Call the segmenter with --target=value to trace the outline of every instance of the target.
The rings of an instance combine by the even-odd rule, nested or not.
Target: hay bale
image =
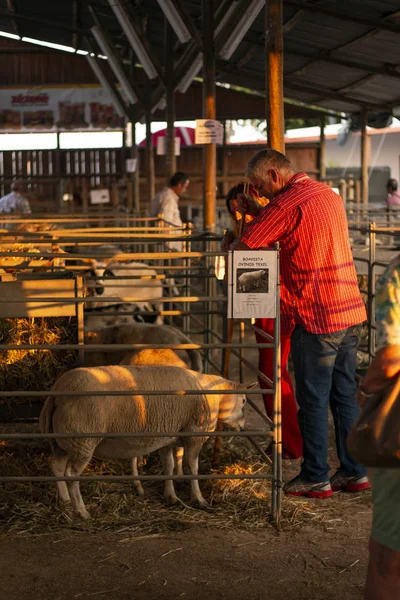
[[[34,391],[49,390],[60,375],[64,372],[78,366],[78,357],[76,351],[50,350],[0,350],[0,389],[7,391]],[[50,317],[48,318],[0,318],[0,344],[24,345],[31,344],[77,344],[77,319],[73,317],[67,318]],[[29,403],[43,403],[46,398],[34,398],[30,397],[16,398],[10,392],[10,396],[0,398],[0,404],[17,405]]]

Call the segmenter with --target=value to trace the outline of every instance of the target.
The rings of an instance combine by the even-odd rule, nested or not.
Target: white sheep
[[[242,292],[251,291],[255,290],[260,287],[262,283],[268,282],[268,270],[257,270],[243,273],[239,276],[238,280],[239,286]]]
[[[143,367],[108,366],[97,368],[78,368],[63,374],[56,382],[51,391],[65,392],[65,395],[47,398],[40,415],[40,430],[44,433],[100,433],[98,438],[57,438],[51,467],[55,476],[79,476],[94,455],[107,458],[130,458],[158,450],[160,455],[165,475],[172,475],[174,464],[172,448],[177,445],[184,446],[186,459],[192,474],[197,476],[199,453],[206,437],[153,437],[103,439],[101,433],[152,432],[187,432],[214,431],[219,423],[224,424],[235,430],[242,430],[244,426],[244,406],[246,399],[244,391],[238,393],[239,385],[216,375],[206,375],[175,367],[150,366]],[[57,486],[61,502],[72,502],[72,506],[81,517],[90,518],[80,494],[79,481],[70,482],[69,489],[66,482],[59,481]],[[168,395],[136,395],[136,390],[199,390],[198,394],[183,396]],[[200,491],[198,480],[191,480],[192,500],[200,507],[208,506]],[[178,502],[172,480],[165,480],[164,500],[172,504]],[[70,391],[93,392],[91,396],[67,396]],[[235,390],[236,393],[207,394],[207,390]],[[116,396],[111,392],[120,390],[131,392],[126,396]],[[110,395],[99,397],[94,394],[98,391],[110,391]]]
[[[193,343],[186,335],[175,327],[164,325],[158,325],[146,323],[131,323],[124,325],[118,325],[106,327],[98,331],[87,334],[87,343],[92,344],[104,344],[108,345],[119,344],[166,344],[170,345],[189,344]],[[86,352],[85,361],[86,366],[103,366],[113,364],[120,364],[124,360],[124,364],[136,364],[129,361],[135,352],[133,348],[131,352],[125,351],[112,351],[110,347],[110,351],[100,351]],[[186,366],[195,371],[202,372],[202,360],[200,352],[195,349],[188,349],[186,350],[175,350],[174,352],[179,359],[184,362]],[[178,366],[175,358],[172,364]],[[152,364],[161,364],[153,361]],[[162,364],[166,364],[164,359]]]
[[[188,369],[188,365],[179,357],[176,351],[165,348],[163,349],[143,349],[127,355],[124,360],[121,361],[120,365],[141,366],[151,366],[158,365],[173,366]],[[174,450],[174,475],[183,476],[183,459],[184,447],[176,447]],[[143,462],[143,457],[134,457],[131,461],[131,469],[132,475],[138,475],[138,463]],[[134,486],[138,495],[143,496],[144,490],[140,480],[134,480]]]
[[[111,325],[129,323],[136,319],[131,315],[124,315],[123,312],[142,311],[150,312],[162,309],[163,286],[161,280],[156,278],[157,272],[146,264],[135,262],[126,263],[113,261],[99,261],[91,258],[91,275],[101,278],[94,280],[89,289],[96,298],[96,301],[88,302],[88,308],[95,312],[87,312],[85,318],[87,326],[91,331],[102,328],[106,325]],[[120,315],[110,316],[102,316],[100,311],[118,312],[117,307],[121,307]],[[162,324],[162,316],[151,316],[152,320],[158,324]],[[132,297],[138,299],[131,303],[126,302],[122,299]],[[102,297],[112,298],[116,300],[104,301]]]

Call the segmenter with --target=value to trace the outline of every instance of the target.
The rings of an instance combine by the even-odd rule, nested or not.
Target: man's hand
[[[248,250],[249,248],[249,247],[238,239],[236,239],[230,246],[229,250]]]
[[[237,199],[238,207],[238,211],[242,214],[247,214],[256,217],[263,208],[251,195],[238,194]]]
[[[232,231],[228,230],[224,233],[224,236],[221,242],[221,247],[222,251],[227,252],[230,248],[231,244],[236,240],[236,236],[235,235]]]

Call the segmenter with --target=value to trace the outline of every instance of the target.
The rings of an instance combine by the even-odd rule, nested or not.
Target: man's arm
[[[233,242],[230,246],[230,250],[244,250],[249,249],[249,247],[238,239],[237,239],[233,241]]]
[[[263,208],[257,218],[246,229],[240,240],[243,245],[242,249],[253,249],[270,247],[276,242],[281,241],[283,237],[290,233],[290,227],[288,223],[288,218],[286,214],[280,207],[271,204]]]

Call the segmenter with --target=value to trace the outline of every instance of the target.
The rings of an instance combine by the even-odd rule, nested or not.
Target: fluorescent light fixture
[[[75,48],[68,46],[63,45],[36,39],[27,37],[22,37],[22,41],[25,42],[41,46],[48,47],[53,49],[65,51],[71,53],[75,53]]]
[[[14,34],[8,32],[0,31],[0,37],[3,37],[11,39],[19,40],[22,38],[18,35]]]
[[[164,14],[171,26],[175,32],[178,38],[181,43],[185,43],[189,41],[192,37],[190,32],[186,26],[181,16],[174,3],[174,0],[157,0]]]
[[[197,57],[194,60],[191,66],[184,76],[183,76],[176,89],[182,93],[185,93],[190,86],[193,80],[198,74],[202,67],[203,57],[202,53],[199,53]]]
[[[229,20],[236,9],[238,3],[234,1],[235,2],[232,2],[222,18],[215,29],[214,35],[214,39],[215,39],[225,25]]]
[[[106,131],[104,132],[64,132],[59,134],[60,146],[61,149],[80,149],[109,148],[121,148],[123,144],[123,135],[122,131]]]
[[[114,73],[130,103],[135,104],[138,100],[138,99],[130,83],[120,60],[111,47],[101,28],[97,25],[91,28],[92,33],[102,51],[108,56],[109,63],[111,68]]]
[[[100,54],[98,54],[97,57],[103,60],[108,60],[108,56]]]
[[[87,51],[81,50],[77,49],[79,50],[76,50],[76,54],[84,56],[87,56],[89,53]]]
[[[118,113],[121,117],[125,116],[125,109],[115,91],[108,81],[102,70],[98,64],[96,58],[91,55],[85,56],[97,78],[101,84],[108,92],[111,98]]]
[[[15,134],[0,134],[0,150],[52,150],[57,148],[57,133],[32,133],[22,134],[19,133]]]
[[[228,38],[219,52],[219,56],[225,60],[229,60],[241,42],[243,38],[264,6],[265,6],[265,0],[252,0],[249,5],[242,18],[232,30]]]
[[[118,2],[123,0],[108,0],[111,7],[120,25],[133,49],[137,55],[139,60],[143,67],[149,79],[155,79],[158,75],[157,71],[147,51],[132,25],[131,20],[124,6]]]

